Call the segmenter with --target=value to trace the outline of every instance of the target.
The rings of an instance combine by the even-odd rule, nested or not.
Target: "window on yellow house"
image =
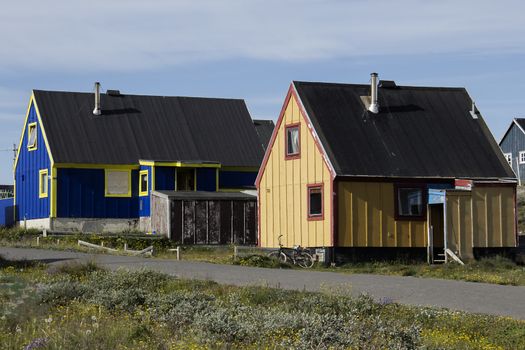
[[[299,128],[299,124],[293,124],[285,127],[286,147],[286,153],[285,155],[287,159],[292,159],[300,157],[300,141]]]
[[[308,185],[307,189],[308,195],[308,220],[323,220],[323,188],[322,184],[314,184],[312,185]]]

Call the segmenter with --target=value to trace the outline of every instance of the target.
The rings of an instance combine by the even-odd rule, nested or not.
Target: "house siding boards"
[[[266,152],[269,152],[266,165],[260,178],[259,188],[261,218],[260,225],[260,246],[265,247],[279,247],[278,235],[283,234],[282,243],[286,246],[298,245],[311,247],[316,246],[331,246],[331,216],[332,206],[330,193],[331,185],[331,174],[320,152],[310,131],[305,118],[302,114],[297,101],[290,91],[281,117],[282,121],[277,123],[278,130],[274,131],[275,135],[273,146]],[[307,184],[323,184],[323,206],[324,216],[323,220],[309,221],[307,217]],[[300,155],[297,159],[285,160],[285,129],[286,125],[299,123],[300,128]]]
[[[219,189],[233,189],[254,188],[256,179],[257,175],[257,172],[247,171],[227,171],[219,170]]]
[[[64,218],[135,218],[139,217],[138,176],[138,170],[131,170],[131,188],[132,192],[131,197],[106,197],[104,192],[105,186],[105,169],[79,169],[59,168],[57,171],[57,216]]]
[[[512,168],[516,175],[519,176],[521,182],[523,183],[525,180],[525,164],[519,164],[519,151],[525,151],[525,134],[523,130],[513,120],[513,122],[509,129],[500,143],[500,147],[503,153],[512,153]]]
[[[338,185],[337,199],[338,203],[338,223],[337,246],[344,247],[425,247],[427,243],[427,221],[415,220],[395,220],[394,191],[394,184],[387,182],[362,182],[340,181]]]
[[[476,187],[471,191],[447,191],[446,200],[446,213],[448,233],[447,245],[451,250],[459,252],[460,256],[467,258],[474,258],[473,248],[512,247],[516,245],[515,226],[515,208],[514,201],[515,189],[511,187],[501,187],[496,186],[482,186]]]
[[[23,135],[19,148],[19,152],[16,164],[15,173],[16,198],[15,202],[18,220],[28,220],[46,218],[50,216],[51,182],[48,178],[48,194],[46,198],[39,198],[39,171],[47,169],[50,176],[52,174],[51,167],[51,162],[44,139],[42,127],[37,116],[37,109],[32,98],[27,116],[27,120],[24,126]],[[37,135],[37,146],[36,150],[28,151],[28,137],[27,126],[32,123],[36,123]]]

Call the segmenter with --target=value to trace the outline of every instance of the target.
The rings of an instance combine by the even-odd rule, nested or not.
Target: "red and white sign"
[[[455,179],[455,189],[458,190],[462,190],[471,191],[472,189],[472,184],[473,184],[472,180],[462,179]]]

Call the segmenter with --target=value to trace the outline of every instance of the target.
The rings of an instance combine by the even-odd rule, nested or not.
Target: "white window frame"
[[[520,151],[519,154],[519,164],[525,164],[525,151]]]
[[[509,165],[512,167],[512,153],[504,153],[504,156]]]

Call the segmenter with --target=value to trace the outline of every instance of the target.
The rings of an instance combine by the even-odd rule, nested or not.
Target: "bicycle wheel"
[[[314,260],[312,256],[309,253],[303,252],[299,254],[298,255],[295,260],[298,265],[304,268],[311,268],[314,264]]]
[[[282,252],[277,250],[269,253],[268,256],[270,258],[279,260],[282,263],[286,263],[287,259],[287,256]]]

